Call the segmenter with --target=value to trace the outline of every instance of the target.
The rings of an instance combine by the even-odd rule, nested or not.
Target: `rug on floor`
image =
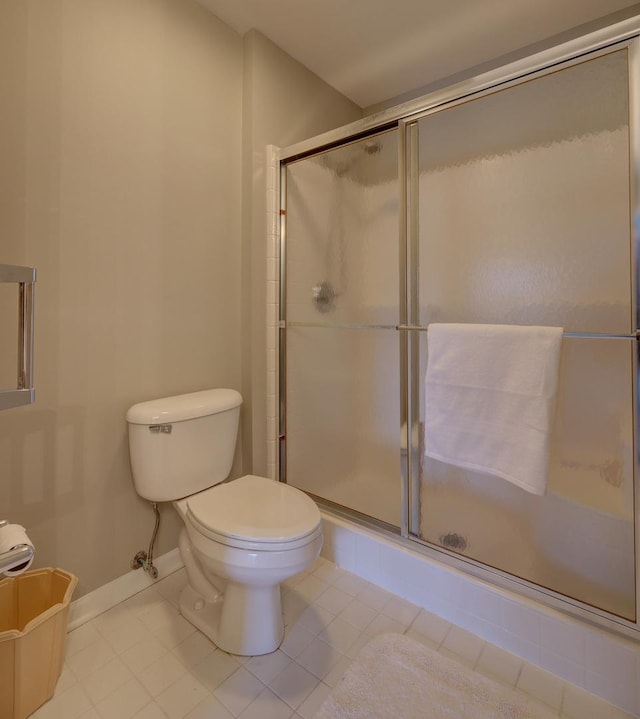
[[[426,647],[418,642],[400,634],[384,634],[376,637],[363,647],[345,674],[319,709],[315,719],[464,719],[557,719],[557,715],[541,703],[497,682],[481,675],[460,663]]]

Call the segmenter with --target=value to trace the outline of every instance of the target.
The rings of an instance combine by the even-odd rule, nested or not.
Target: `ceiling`
[[[404,94],[493,59],[636,4],[634,0],[197,0],[242,35],[254,27],[339,91],[364,108]]]

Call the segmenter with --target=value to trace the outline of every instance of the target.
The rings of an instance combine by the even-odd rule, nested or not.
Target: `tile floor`
[[[379,632],[402,632],[472,667],[482,673],[529,694],[550,706],[560,717],[575,719],[622,719],[630,716],[593,696],[382,589],[320,558],[310,570],[283,585],[285,636],[282,646],[270,655],[248,658],[231,656],[217,648],[178,614],[178,596],[187,579],[181,569],[69,634],[65,665],[54,697],[32,716],[41,719],[311,719],[363,644]]]

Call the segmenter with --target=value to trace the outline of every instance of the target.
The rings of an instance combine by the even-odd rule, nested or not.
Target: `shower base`
[[[637,630],[545,593],[525,586],[512,589],[513,582],[500,586],[491,584],[446,562],[436,550],[420,551],[413,542],[383,531],[374,531],[322,509],[324,540],[322,555],[339,566],[430,611],[500,647],[632,713],[636,711],[636,672],[630,669],[640,664],[640,637]],[[597,657],[607,657],[606,661],[599,661]]]

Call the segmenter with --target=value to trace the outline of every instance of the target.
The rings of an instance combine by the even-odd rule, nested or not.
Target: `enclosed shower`
[[[634,83],[637,79],[635,38],[523,70],[493,83],[440,94],[293,149],[281,153],[280,478],[304,490],[326,506],[415,543],[422,550],[536,591],[635,631],[637,627],[636,557],[637,393],[637,264],[634,225],[638,120]],[[463,469],[424,456],[424,392],[429,324],[442,323],[561,326],[564,333],[546,493],[539,497],[489,474]]]

